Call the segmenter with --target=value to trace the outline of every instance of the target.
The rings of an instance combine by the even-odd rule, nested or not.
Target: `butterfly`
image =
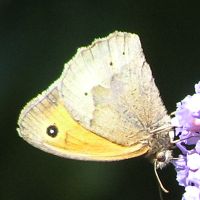
[[[96,39],[90,46],[79,48],[76,54],[65,66],[61,76],[50,87],[28,103],[23,109],[20,114],[18,122],[18,134],[25,140],[32,145],[44,151],[63,157],[82,160],[101,161],[110,161],[121,160],[135,157],[145,155],[150,158],[157,168],[162,168],[172,159],[171,142],[170,132],[172,131],[171,119],[164,106],[157,88],[149,66],[145,58],[138,35],[130,33],[116,31],[104,38]]]

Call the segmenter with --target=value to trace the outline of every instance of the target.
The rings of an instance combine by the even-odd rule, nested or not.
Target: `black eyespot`
[[[125,55],[125,52],[124,52],[121,54]]]
[[[54,137],[56,137],[58,133],[58,129],[55,125],[51,125],[47,128],[46,132],[49,136]]]
[[[110,65],[111,67],[113,64],[111,60]]]
[[[86,96],[89,94],[86,92],[83,94]]]

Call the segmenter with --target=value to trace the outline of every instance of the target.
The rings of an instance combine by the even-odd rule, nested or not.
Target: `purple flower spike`
[[[179,183],[179,185],[184,186],[186,186],[186,178],[188,175],[188,169],[186,161],[186,157],[182,155],[179,155],[179,159],[178,160],[174,160],[173,163],[175,166],[175,168],[177,172],[177,180]]]
[[[196,145],[195,149],[199,155],[200,153],[200,141],[198,141]]]
[[[195,153],[189,154],[187,157],[187,165],[189,168],[190,169],[193,171],[195,171],[199,169],[200,169],[200,156],[196,151]]]
[[[195,84],[195,91],[196,93],[200,93],[200,82],[197,84]]]
[[[183,196],[182,200],[199,200],[200,198],[200,190],[196,187],[191,186],[187,186],[185,189],[186,191]]]
[[[175,128],[175,135],[178,136],[180,141],[175,144],[181,151],[183,155],[179,155],[178,159],[172,161],[175,167],[177,174],[177,180],[181,186],[185,186],[185,192],[183,195],[182,200],[200,200],[200,82],[195,85],[195,94],[191,96],[186,96],[181,102],[177,103],[177,108],[175,116],[172,120],[172,124]]]

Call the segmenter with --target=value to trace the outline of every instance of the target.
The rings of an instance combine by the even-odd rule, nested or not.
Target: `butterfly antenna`
[[[157,166],[156,168],[157,164],[157,160],[155,160],[154,165],[154,171],[157,179],[160,187],[165,193],[169,193],[169,191],[165,189],[158,175],[157,170]]]

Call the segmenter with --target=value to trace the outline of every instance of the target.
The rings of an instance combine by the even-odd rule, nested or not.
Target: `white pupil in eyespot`
[[[56,137],[58,133],[58,128],[54,125],[50,125],[47,129],[46,133],[51,137]]]

